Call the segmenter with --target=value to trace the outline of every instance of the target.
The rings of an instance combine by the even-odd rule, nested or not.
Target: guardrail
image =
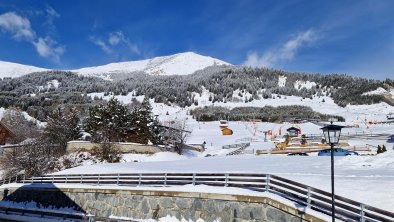
[[[86,184],[95,185],[143,186],[176,186],[189,184],[245,188],[256,191],[273,193],[320,212],[331,215],[331,193],[312,187],[284,178],[270,174],[242,173],[146,173],[140,174],[136,173],[134,174],[106,174],[102,175],[98,174],[60,175],[49,175],[27,179],[18,179],[13,182],[22,183],[38,183],[42,184],[49,183]],[[335,195],[336,217],[346,221],[394,221],[394,213],[361,203],[341,196]]]

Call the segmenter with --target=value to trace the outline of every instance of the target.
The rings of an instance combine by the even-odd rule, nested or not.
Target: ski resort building
[[[301,130],[298,128],[295,127],[291,127],[287,129],[287,131],[290,137],[297,137],[301,134]]]
[[[232,135],[233,133],[233,131],[231,129],[227,128],[222,128],[221,130],[223,135]]]

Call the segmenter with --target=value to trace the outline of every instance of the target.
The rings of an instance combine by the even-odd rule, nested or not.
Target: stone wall
[[[266,197],[259,197],[236,195],[179,192],[167,191],[127,190],[103,189],[48,188],[39,188],[24,187],[17,189],[9,189],[7,196],[1,201],[8,201],[27,202],[32,201],[39,202],[41,206],[55,206],[59,208],[65,207],[78,209],[82,212],[92,214],[98,217],[107,217],[111,216],[126,217],[137,219],[156,219],[169,215],[177,218],[195,221],[199,218],[209,222],[220,219],[223,222],[247,222],[251,221],[258,222],[270,222],[283,221],[281,222],[324,221],[313,216],[298,211],[298,210]],[[4,191],[0,190],[1,196],[3,196]]]
[[[117,147],[121,153],[138,153],[151,154],[163,151],[159,148],[159,147],[151,145],[146,145],[130,143],[113,143],[115,147]],[[89,151],[96,147],[100,146],[100,144],[88,142],[89,141],[71,141],[67,143],[67,151],[68,153],[80,151]]]

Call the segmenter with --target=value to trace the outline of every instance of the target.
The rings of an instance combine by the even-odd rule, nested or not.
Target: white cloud
[[[45,10],[47,14],[48,17],[55,18],[60,17],[60,14],[54,9],[50,6],[48,5],[46,5],[46,9]]]
[[[115,33],[110,33],[109,35],[108,42],[112,45],[114,46],[119,44],[122,40],[123,42],[125,38],[122,32],[113,32]]]
[[[45,37],[47,38],[38,38],[37,42],[34,43],[36,49],[40,56],[47,58],[52,58],[53,60],[58,62],[59,61],[61,56],[64,52],[65,51],[65,47],[63,46],[58,46],[57,42],[53,40],[49,37]]]
[[[91,42],[97,45],[105,52],[109,54],[110,54],[114,52],[116,47],[126,46],[130,51],[134,54],[140,55],[141,53],[137,44],[132,43],[123,33],[122,31],[118,31],[116,32],[112,32],[108,34],[108,38],[105,40],[95,37],[90,37]]]
[[[274,50],[267,51],[260,56],[257,52],[250,52],[247,56],[247,60],[243,63],[246,65],[256,67],[256,66],[271,67],[283,61],[287,61],[292,60],[299,49],[304,46],[312,43],[317,40],[317,33],[312,29],[307,30],[307,31],[300,33],[285,43],[280,47]]]
[[[51,29],[55,29],[55,27],[53,23],[54,23],[54,19],[60,17],[60,14],[54,9],[50,6],[48,5],[46,5],[45,12],[46,21],[45,24]]]
[[[18,15],[14,12],[8,12],[1,15],[0,16],[0,28],[5,32],[11,33],[10,34],[14,37],[12,38],[19,39],[32,40],[35,38],[35,34],[31,27],[30,22],[29,20]]]
[[[108,45],[102,40],[95,37],[91,37],[89,38],[91,42],[98,46],[105,52],[109,54],[113,52],[112,51]]]
[[[65,47],[60,45],[55,41],[48,36],[44,38],[42,37],[37,37],[35,31],[31,27],[30,21],[26,18],[19,15],[14,12],[8,12],[0,15],[0,29],[7,33],[11,34],[14,39],[27,41],[32,44],[35,48],[40,57],[48,58],[57,62],[60,60],[60,56],[64,53]],[[47,5],[47,12],[51,17],[55,16],[59,16],[55,10]]]

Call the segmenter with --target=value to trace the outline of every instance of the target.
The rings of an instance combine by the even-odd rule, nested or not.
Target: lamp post
[[[323,132],[326,141],[330,144],[331,148],[331,188],[332,208],[332,222],[336,221],[335,220],[335,203],[334,184],[334,145],[338,143],[340,138],[341,130],[344,126],[333,125],[331,121],[331,124],[321,128]]]

